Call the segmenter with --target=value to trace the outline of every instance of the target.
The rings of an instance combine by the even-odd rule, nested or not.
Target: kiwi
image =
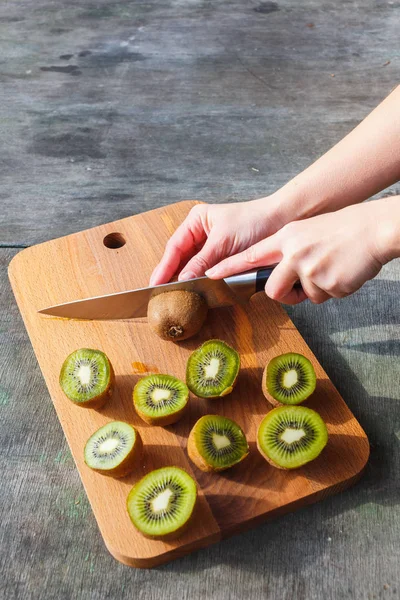
[[[192,429],[189,435],[187,448],[189,457],[200,470],[205,471],[222,471],[229,468],[242,461],[249,454],[249,447],[245,436],[240,426],[235,422],[227,417],[216,415],[205,415],[198,420]]]
[[[131,490],[127,499],[127,507],[130,518],[134,526],[146,537],[165,540],[177,538],[186,528],[193,513],[197,497],[197,488],[195,480],[185,471],[173,465],[152,471],[142,478]]]
[[[206,318],[208,310],[208,306],[206,300],[200,295],[194,292],[182,290],[174,290],[176,291],[165,292],[152,297],[149,302],[148,307],[148,322],[150,326],[158,336],[165,340],[172,341],[180,341],[194,336],[201,328]]]
[[[264,370],[262,381],[262,389],[265,396],[271,404],[277,406],[281,404],[294,405],[300,404],[305,400],[314,392],[316,385],[316,375],[312,363],[304,356],[300,354],[291,352],[279,355],[272,359],[267,365]]]
[[[85,446],[84,451],[84,459],[87,466],[96,471],[103,474],[115,477],[123,477],[128,474],[139,464],[142,453],[143,444],[139,433],[134,427],[124,422],[119,421],[115,421],[106,424],[100,428],[90,437]]]
[[[240,358],[237,351],[221,340],[214,339],[206,342],[191,354],[188,360],[186,372],[186,381],[189,388],[195,395],[205,398],[210,398],[224,396],[232,392],[234,386],[239,372],[240,364]]]
[[[59,378],[60,385],[66,396],[73,402],[81,406],[92,408],[100,408],[112,394],[114,382],[114,372],[111,364],[107,356],[101,351],[92,349],[82,348],[71,353],[65,360],[62,366]]]
[[[299,406],[281,406],[271,410],[264,418],[259,427],[257,435],[257,447],[264,458],[272,465],[280,469],[295,469],[315,459],[322,451],[328,440],[328,433],[325,423],[318,413],[311,409]]]
[[[164,374],[154,374],[141,378],[134,387],[133,396],[133,400],[136,411],[141,418],[146,422],[152,425],[156,425],[165,426],[173,423],[180,419],[186,408],[189,396],[189,390],[185,383],[170,375]]]

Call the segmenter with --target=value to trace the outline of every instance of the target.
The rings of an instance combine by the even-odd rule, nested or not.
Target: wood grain
[[[187,553],[274,516],[302,506],[345,488],[361,474],[369,455],[369,445],[365,434],[282,308],[261,294],[254,297],[248,307],[235,307],[211,311],[204,327],[197,336],[178,345],[162,341],[149,331],[146,320],[100,322],[70,321],[37,315],[37,310],[52,304],[146,285],[151,271],[161,254],[165,241],[195,203],[187,201],[94,228],[24,250],[13,259],[9,268],[10,280],[30,338],[107,548],[120,562],[139,567],[150,567]],[[318,410],[327,423],[330,436],[327,448],[315,462],[293,473],[285,473],[268,466],[255,449],[255,437],[258,424],[270,407],[261,392],[260,378],[264,365],[273,355],[290,350],[303,353],[314,362],[318,379],[317,389],[308,405]],[[133,387],[140,376],[137,372],[137,363],[156,365],[161,372],[169,372],[183,379],[188,356],[195,347],[210,337],[219,337],[236,347],[241,354],[242,366],[238,382],[232,394],[222,399],[209,400],[192,398],[186,415],[180,422],[168,428],[150,427],[143,423],[134,412],[131,397]],[[145,539],[131,526],[125,507],[126,497],[132,484],[142,475],[165,464],[173,464],[183,467],[195,477],[199,485],[200,496],[194,525],[178,540],[168,543]],[[195,420],[208,412],[222,414],[234,419],[242,426],[251,447],[249,458],[229,472],[217,476],[200,472],[189,461],[186,452],[186,439]],[[98,348],[107,353],[115,369],[117,390],[110,402],[98,411],[82,409],[67,400],[59,388],[58,375],[64,358],[75,349],[83,346]],[[111,419],[126,420],[139,428],[145,448],[142,470],[117,482],[87,469],[83,460],[83,446],[93,431]],[[105,236],[117,232],[122,234],[127,243],[119,249],[108,249],[103,242]]]

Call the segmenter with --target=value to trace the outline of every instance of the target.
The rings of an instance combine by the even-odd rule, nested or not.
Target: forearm
[[[292,220],[296,220],[323,213],[335,211],[346,206],[361,202],[400,179],[400,85],[349,134],[324,155],[273,195],[270,199],[275,203],[283,224]]]

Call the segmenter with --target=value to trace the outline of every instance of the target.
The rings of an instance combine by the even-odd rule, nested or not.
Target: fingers
[[[265,286],[265,292],[271,299],[288,304],[295,304],[303,300],[307,297],[303,290],[295,289],[293,287],[298,280],[298,274],[289,264],[282,260],[273,270]]]
[[[288,294],[280,299],[280,302],[283,304],[290,305],[294,305],[298,304],[302,302],[308,298],[303,289],[301,288],[293,288]]]
[[[180,264],[184,259],[192,256],[199,246],[206,240],[207,236],[203,223],[202,217],[207,209],[206,205],[198,205],[190,211],[188,216],[176,230],[167,243],[161,260],[152,273],[149,284],[152,286],[168,282],[175,273]]]
[[[225,259],[207,271],[206,275],[213,279],[218,279],[225,278],[231,275],[239,273],[262,266],[267,266],[279,261],[282,257],[282,255],[276,235],[273,235],[248,248],[244,251]]]
[[[315,304],[319,304],[331,298],[328,293],[321,289],[308,278],[301,278],[302,289],[293,287],[300,279],[296,269],[292,267],[289,263],[284,260],[276,266],[269,278],[266,284],[265,289],[266,294],[271,298],[282,303],[293,305],[301,302],[308,298]]]
[[[204,245],[198,253],[189,260],[179,275],[178,280],[183,281],[203,276],[206,270],[213,266],[218,259],[219,258],[217,254],[218,250],[218,245],[211,234]]]

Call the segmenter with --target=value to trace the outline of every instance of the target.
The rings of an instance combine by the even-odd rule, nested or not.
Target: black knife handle
[[[257,270],[256,279],[256,292],[264,291],[265,285],[269,278],[276,265],[262,268]],[[303,289],[299,280],[294,284],[293,288],[298,289]]]

